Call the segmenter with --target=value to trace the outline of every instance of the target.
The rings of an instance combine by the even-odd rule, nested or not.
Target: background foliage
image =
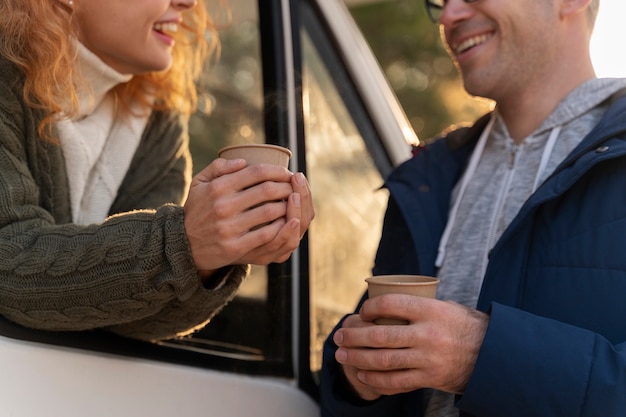
[[[423,2],[414,0],[391,0],[350,7],[351,13],[364,34],[408,116],[411,123],[421,140],[427,140],[453,124],[470,123],[489,109],[490,102],[470,97],[463,89],[461,80],[441,41],[438,27],[429,20]]]

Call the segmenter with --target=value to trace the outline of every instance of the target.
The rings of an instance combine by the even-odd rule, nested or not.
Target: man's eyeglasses
[[[443,10],[448,0],[425,0],[425,4],[428,15],[430,19],[434,23],[439,23]],[[462,0],[466,3],[472,3],[478,0]]]

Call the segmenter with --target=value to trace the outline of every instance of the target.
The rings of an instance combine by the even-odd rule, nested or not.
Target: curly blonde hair
[[[75,42],[77,31],[72,22],[72,9],[59,1],[51,0],[1,0],[0,5],[0,55],[14,63],[24,74],[24,99],[28,106],[43,110],[46,115],[39,126],[39,134],[46,139],[52,139],[52,125],[60,114],[70,117],[75,116],[79,109],[77,88],[82,82],[75,70],[74,64],[77,52]],[[200,74],[206,59],[219,50],[219,45],[216,28],[211,19],[203,2],[199,1],[197,5],[183,14],[183,30],[176,33],[176,45],[173,50],[173,63],[168,70],[136,75],[129,82],[119,85],[114,91],[124,109],[128,110],[131,101],[138,101],[148,110],[172,110],[187,116],[194,111],[197,103],[196,80]],[[146,91],[150,91],[155,100],[148,100]]]

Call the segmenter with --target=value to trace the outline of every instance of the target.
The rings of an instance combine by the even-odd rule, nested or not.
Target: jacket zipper
[[[508,194],[514,174],[519,153],[521,146],[512,142],[507,142],[507,149],[509,157],[508,169],[500,190],[496,204],[496,206],[491,219],[489,232],[487,238],[485,252],[486,255],[483,260],[482,273],[482,277],[485,274],[491,249],[495,245],[498,225],[504,211],[504,203]]]

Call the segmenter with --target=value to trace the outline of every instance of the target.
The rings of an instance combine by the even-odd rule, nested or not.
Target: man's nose
[[[463,19],[470,15],[474,12],[474,8],[472,4],[478,0],[450,0],[446,2],[446,3],[442,11],[442,13],[439,19],[440,23],[445,25],[450,24],[458,20]]]

